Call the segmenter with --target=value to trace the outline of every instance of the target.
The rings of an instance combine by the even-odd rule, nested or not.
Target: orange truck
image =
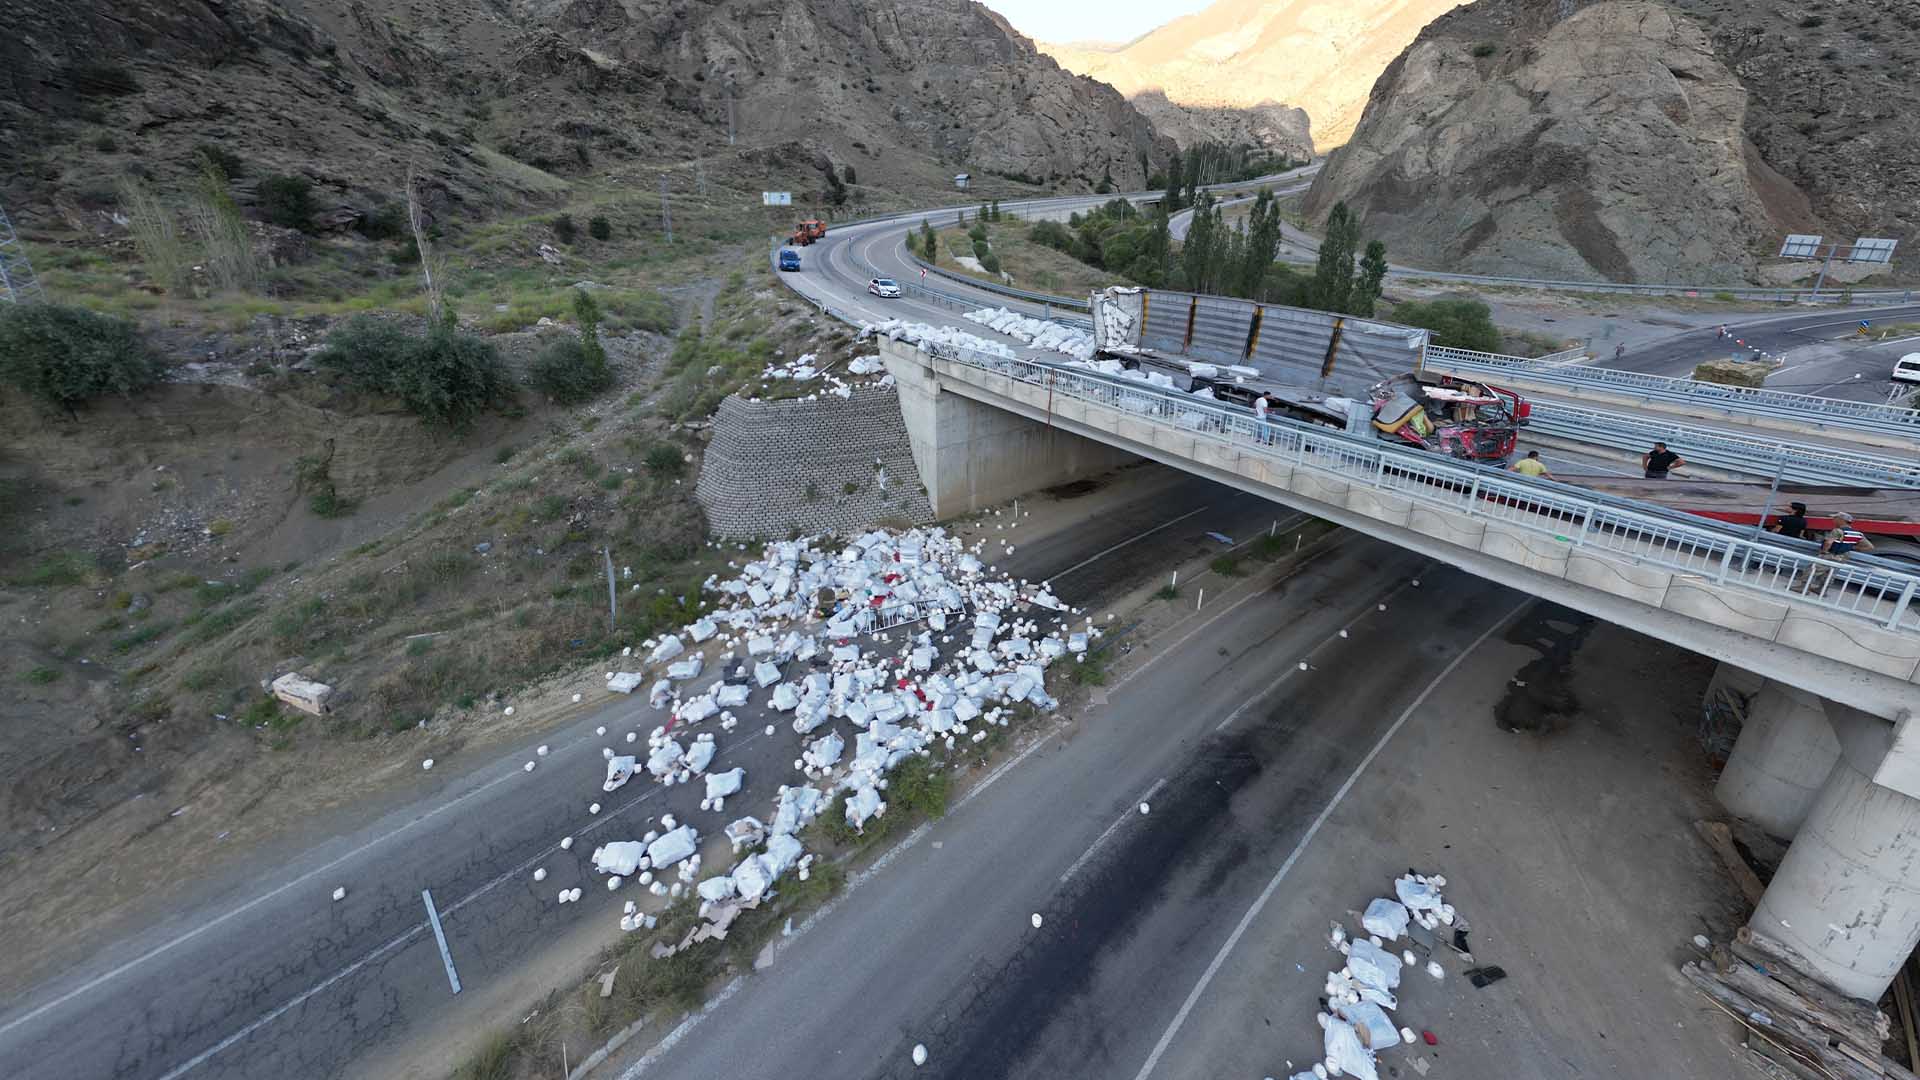
[[[827,232],[826,222],[816,219],[809,219],[800,221],[790,239],[790,243],[797,246],[806,246],[816,241],[824,238]]]

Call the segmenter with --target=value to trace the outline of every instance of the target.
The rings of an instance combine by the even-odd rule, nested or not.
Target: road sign
[[[762,191],[763,206],[790,206],[792,202],[791,192],[781,191]]]
[[[1861,263],[1887,264],[1891,262],[1898,240],[1885,238],[1863,238],[1856,239],[1852,247],[1851,261]]]
[[[1818,235],[1798,234],[1790,234],[1785,238],[1780,251],[1780,257],[1793,258],[1819,258],[1823,237]]]

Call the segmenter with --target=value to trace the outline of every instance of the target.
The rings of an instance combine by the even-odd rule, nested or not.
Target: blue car
[[[799,271],[801,267],[801,260],[798,253],[790,249],[782,249],[778,256],[778,266],[781,271]]]

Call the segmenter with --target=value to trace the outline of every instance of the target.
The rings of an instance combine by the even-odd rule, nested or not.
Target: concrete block
[[[271,684],[272,693],[279,700],[313,715],[324,715],[329,711],[328,702],[334,689],[326,684],[304,678],[296,673],[287,673],[276,678]]]
[[[1353,487],[1348,493],[1346,503],[1347,507],[1357,513],[1397,526],[1406,526],[1409,522],[1414,503],[1410,497],[1363,487]]]
[[[1487,522],[1479,548],[1483,553],[1555,576],[1565,576],[1572,545],[1549,535],[1497,522]]]
[[[1676,574],[1670,583],[1661,606],[1665,610],[1769,641],[1774,640],[1788,612],[1788,603],[1731,586],[1717,585],[1710,579],[1692,575]]]
[[[1673,576],[1669,570],[1608,557],[1585,549],[1575,549],[1569,553],[1564,577],[1570,581],[1655,607],[1660,607]]]
[[[1294,492],[1304,497],[1335,505],[1345,505],[1350,483],[1346,479],[1309,468],[1301,468],[1294,471],[1289,487]]]
[[[1867,623],[1858,617],[1808,606],[1796,605],[1790,608],[1774,640],[1778,643],[1900,679],[1912,679],[1920,662],[1920,640],[1910,635],[1898,634]]]
[[[1484,536],[1486,525],[1485,519],[1436,507],[1416,506],[1409,516],[1408,526],[1420,534],[1457,546],[1478,550]]]

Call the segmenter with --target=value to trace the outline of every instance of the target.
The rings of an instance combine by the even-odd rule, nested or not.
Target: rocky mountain
[[[1174,104],[1162,90],[1148,90],[1133,95],[1130,100],[1134,107],[1154,125],[1155,129],[1183,149],[1208,142],[1226,146],[1255,146],[1301,160],[1312,158],[1314,151],[1310,118],[1305,110],[1270,101],[1244,107],[1207,106]]]
[[[107,198],[111,178],[129,169],[164,177],[194,168],[196,146],[217,144],[263,171],[303,173],[324,198],[351,203],[396,190],[411,162],[438,179],[449,201],[474,207],[537,198],[570,178],[709,157],[797,191],[821,188],[825,171],[855,164],[863,181],[904,187],[941,182],[955,170],[998,173],[1066,187],[1089,186],[1109,171],[1117,183],[1135,187],[1171,147],[1112,89],[1062,70],[985,7],[961,0],[425,0],[398,6],[359,0],[198,0],[48,4],[0,0],[11,33],[0,41],[0,140],[9,162],[0,179],[10,204],[60,208],[70,218]]]
[[[1784,232],[1910,237],[1920,215],[1920,148],[1905,130],[1920,103],[1920,89],[1907,74],[1920,32],[1920,10],[1910,3],[1872,0],[1830,5],[1718,0],[1482,0],[1436,20],[1379,78],[1354,138],[1331,159],[1308,196],[1306,212],[1317,217],[1341,199],[1359,211],[1400,261],[1439,268],[1589,279],[1731,281],[1750,279]]]
[[[1125,45],[1044,44],[1040,47],[1069,69],[1108,82],[1152,115],[1142,96],[1159,90],[1174,105],[1186,107],[1255,109],[1281,101],[1306,111],[1321,149],[1342,145],[1354,130],[1377,74],[1435,17],[1453,7],[1459,0],[1219,0],[1201,11],[1174,20]],[[1172,135],[1177,128],[1168,123],[1161,129]]]

